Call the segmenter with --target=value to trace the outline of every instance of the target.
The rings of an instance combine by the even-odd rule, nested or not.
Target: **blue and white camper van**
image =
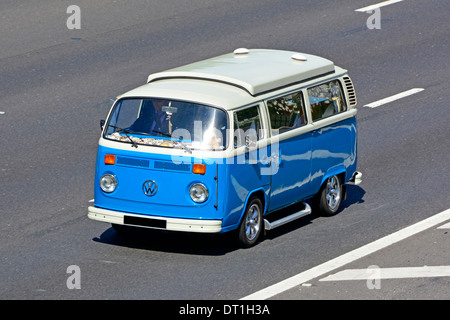
[[[231,53],[151,75],[146,84],[119,96],[112,106],[106,121],[101,121],[102,131],[99,143],[95,176],[95,203],[87,209],[89,218],[110,223],[117,232],[125,228],[140,227],[189,232],[220,233],[233,231],[244,248],[255,244],[264,232],[311,213],[310,204],[324,215],[334,215],[346,193],[346,183],[360,184],[362,174],[357,171],[357,148],[356,99],[354,88],[347,71],[318,56],[287,51],[240,48]]]

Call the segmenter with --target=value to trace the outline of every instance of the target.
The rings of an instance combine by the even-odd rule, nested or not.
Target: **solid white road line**
[[[6,112],[0,111],[0,115],[6,114],[4,113]]]
[[[450,209],[432,216],[415,224],[391,234],[373,242],[317,266],[293,276],[280,282],[242,298],[240,300],[262,300],[267,299],[323,275],[352,262],[414,235],[448,220],[450,220]]]
[[[415,88],[410,90],[409,90],[383,99],[366,105],[364,105],[364,107],[375,108],[380,106],[394,101],[411,95],[415,94],[424,90],[423,88]]]
[[[372,5],[362,8],[356,10],[354,11],[360,12],[364,12],[371,11],[378,8],[389,5],[399,2],[401,2],[404,0],[388,0],[390,1],[386,1],[382,2]]]
[[[377,272],[377,279],[397,279],[412,278],[435,277],[450,277],[450,266],[425,266],[423,267],[411,267],[389,268],[380,268]],[[336,281],[359,280],[364,280],[373,279],[374,277],[368,269],[347,269],[319,280],[320,281]]]

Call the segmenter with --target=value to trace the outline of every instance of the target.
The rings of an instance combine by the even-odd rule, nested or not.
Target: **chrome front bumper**
[[[148,216],[103,209],[92,206],[88,207],[88,217],[93,220],[121,225],[127,225],[147,228],[160,229],[174,231],[205,233],[218,233],[222,231],[222,220],[206,220],[192,219],[172,218],[156,216]]]

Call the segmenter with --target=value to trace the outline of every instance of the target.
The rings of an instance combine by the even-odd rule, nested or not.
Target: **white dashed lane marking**
[[[404,1],[402,0],[390,0],[382,2],[372,5],[362,8],[356,10],[354,11],[361,12],[365,12],[374,10],[382,7],[385,6],[400,2]]]
[[[423,88],[416,88],[409,90],[380,100],[370,103],[371,104],[364,105],[364,107],[375,108],[380,106],[394,101],[411,95],[415,94],[424,90]]]
[[[409,267],[387,268],[381,268],[377,270],[377,279],[397,279],[414,278],[437,277],[450,277],[450,266],[425,266],[423,267]],[[365,268],[367,269],[347,269],[319,280],[320,281],[337,281],[360,280],[368,280],[373,278],[372,270]]]

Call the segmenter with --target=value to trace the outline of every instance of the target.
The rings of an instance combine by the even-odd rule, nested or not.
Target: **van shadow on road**
[[[232,238],[232,234],[208,234],[194,233],[174,232],[161,230],[141,228],[130,228],[130,230],[122,230],[118,232],[111,227],[104,231],[99,237],[93,238],[93,241],[111,245],[151,251],[156,251],[200,255],[220,256],[239,249],[238,244]]]
[[[93,238],[93,241],[106,244],[143,250],[167,252],[200,255],[218,256],[226,254],[233,251],[241,249],[235,238],[235,234],[231,232],[223,234],[208,234],[176,232],[152,229],[140,228],[132,228],[121,230],[118,232],[111,227],[105,230],[99,237]],[[312,214],[301,218],[275,229],[267,232],[260,241],[269,240],[279,237],[304,226],[310,223],[319,216],[314,210]],[[364,190],[358,186],[350,185],[347,188],[347,199],[342,201],[340,209],[337,214],[356,203],[363,203]],[[295,211],[297,204],[288,209]]]
[[[312,208],[313,212],[309,215],[303,217],[270,231],[267,231],[264,238],[270,240],[279,237],[312,223],[316,219],[321,217],[320,213],[318,213],[318,209],[315,209],[312,204],[312,199],[306,201]],[[347,196],[345,200],[342,200],[340,207],[338,211],[335,215],[338,215],[346,209],[350,207],[354,204],[360,203],[364,203],[364,199],[365,191],[361,187],[354,185],[347,185]],[[301,208],[301,204],[296,204],[298,205],[291,206],[289,210],[295,211],[295,207],[298,206]]]

